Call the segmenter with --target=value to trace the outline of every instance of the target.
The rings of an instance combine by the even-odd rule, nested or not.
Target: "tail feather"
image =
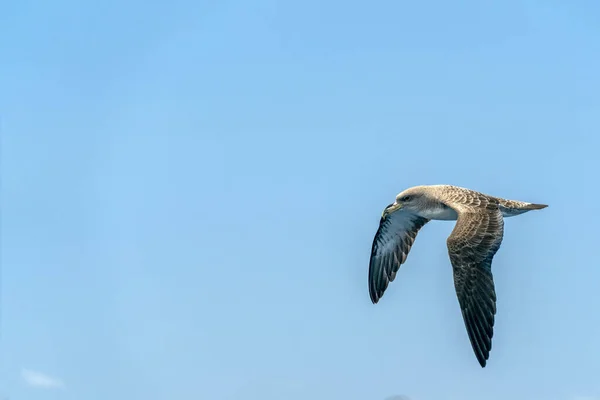
[[[542,209],[547,207],[547,205],[543,204],[530,203],[526,202],[511,200],[499,199],[499,205],[504,208],[518,210],[535,210]]]
[[[509,217],[519,215],[527,212],[533,210],[539,210],[548,207],[547,205],[543,204],[530,203],[518,201],[510,200],[500,199],[499,204],[500,209],[504,217]]]
[[[537,210],[546,208],[549,205],[542,204],[528,203],[524,208],[528,210]]]

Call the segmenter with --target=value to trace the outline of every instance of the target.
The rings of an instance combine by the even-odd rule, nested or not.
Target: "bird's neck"
[[[453,209],[440,202],[438,204],[437,202],[434,204],[430,204],[425,208],[419,212],[419,215],[424,218],[431,220],[443,220],[450,221],[457,220],[458,216],[457,212]]]

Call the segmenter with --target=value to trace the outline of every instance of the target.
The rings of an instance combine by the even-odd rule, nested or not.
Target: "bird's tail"
[[[548,207],[548,205],[542,204],[530,203],[518,201],[511,200],[499,199],[499,207],[504,217],[516,216],[532,210],[539,210]]]
[[[528,210],[538,210],[546,208],[549,205],[542,204],[528,203],[524,208]]]

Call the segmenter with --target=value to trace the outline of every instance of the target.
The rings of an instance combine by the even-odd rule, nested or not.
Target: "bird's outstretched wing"
[[[369,269],[369,292],[371,300],[375,305],[383,295],[389,283],[394,280],[400,265],[404,263],[413,244],[418,232],[429,220],[407,212],[403,210],[399,210],[381,219],[379,227],[373,241]]]
[[[496,310],[496,295],[491,267],[493,258],[502,244],[504,221],[500,211],[495,203],[487,199],[482,199],[478,207],[466,207],[458,211],[458,218],[455,226],[447,241],[449,255],[453,269],[454,282],[457,295],[467,332],[474,352],[481,366],[485,367],[492,345],[493,329]]]

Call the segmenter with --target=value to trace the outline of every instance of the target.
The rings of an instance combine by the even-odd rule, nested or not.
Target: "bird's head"
[[[382,217],[384,218],[398,210],[402,209],[414,214],[419,215],[419,211],[426,209],[433,199],[430,199],[431,194],[423,188],[417,186],[407,189],[396,196],[395,202],[387,206],[384,211]]]

